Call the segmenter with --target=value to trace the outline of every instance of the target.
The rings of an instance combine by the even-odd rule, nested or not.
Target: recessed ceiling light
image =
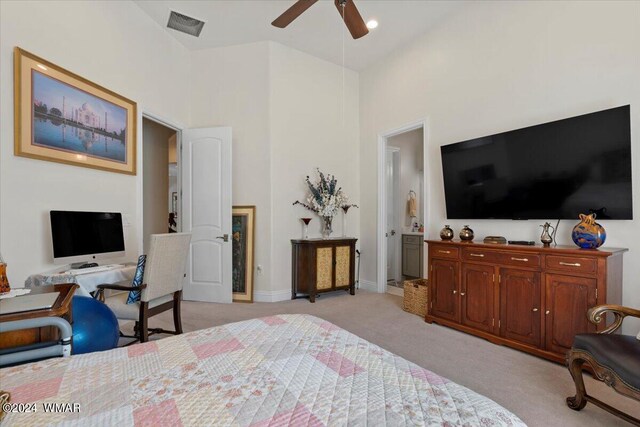
[[[367,22],[366,25],[368,29],[374,29],[378,27],[378,21],[377,21],[373,19]]]
[[[37,64],[37,68],[38,67],[43,70],[46,71],[47,71],[47,68],[44,66],[40,64]]]

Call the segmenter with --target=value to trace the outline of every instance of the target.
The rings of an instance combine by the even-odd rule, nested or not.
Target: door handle
[[[227,234],[222,235],[224,236],[217,236],[216,239],[220,239],[224,241],[224,242],[228,242],[229,240],[229,235]]]
[[[396,232],[395,230],[391,230],[390,234],[393,236],[397,233]]]

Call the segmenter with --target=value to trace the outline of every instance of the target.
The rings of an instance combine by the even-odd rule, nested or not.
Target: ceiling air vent
[[[200,34],[205,23],[197,19],[178,13],[172,10],[166,27],[194,36],[198,37]]]

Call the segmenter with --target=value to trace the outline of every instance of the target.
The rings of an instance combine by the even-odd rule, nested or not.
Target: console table
[[[605,327],[604,322],[597,327],[589,322],[586,315],[588,309],[599,304],[622,304],[622,255],[628,249],[614,249],[586,250],[565,246],[552,247],[484,244],[461,242],[428,240],[428,255],[429,285],[426,322],[434,322],[481,337],[498,344],[505,345],[562,363],[566,353],[571,348],[575,334],[596,331]]]
[[[353,238],[337,238],[333,239],[315,239],[291,240],[292,246],[292,299],[297,298],[301,293],[309,296],[310,302],[315,303],[316,294],[338,290],[348,290],[351,295],[355,295],[355,246],[357,239]]]

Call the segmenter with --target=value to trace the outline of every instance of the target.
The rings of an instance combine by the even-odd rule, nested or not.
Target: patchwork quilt
[[[513,426],[525,425],[518,417],[489,399],[420,367],[326,321],[309,315],[279,315],[230,324],[109,351],[48,360],[0,370],[0,388],[10,392],[12,404],[17,404],[2,422],[3,426],[65,425],[168,426],[340,426],[344,425]]]

